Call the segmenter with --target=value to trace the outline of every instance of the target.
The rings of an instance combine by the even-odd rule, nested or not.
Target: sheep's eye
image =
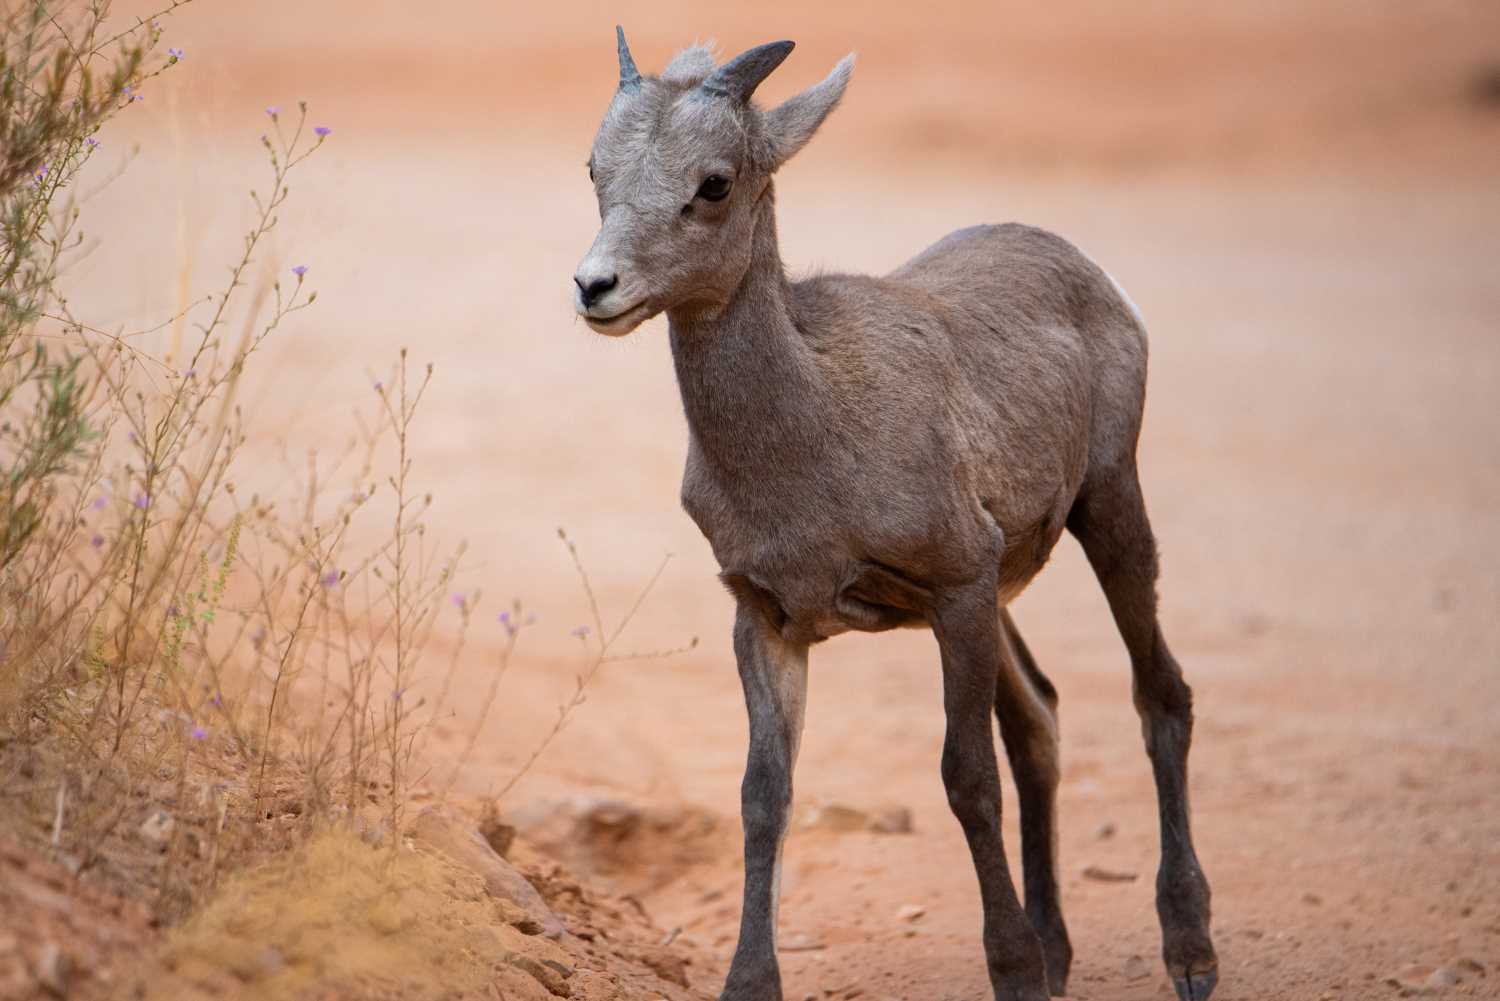
[[[702,182],[695,196],[710,202],[717,202],[723,200],[729,193],[732,185],[730,180],[720,175],[711,175]]]
[[[587,164],[590,181],[593,182],[595,181],[595,176],[594,167],[592,161]]]

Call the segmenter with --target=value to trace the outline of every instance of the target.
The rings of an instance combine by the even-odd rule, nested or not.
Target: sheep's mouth
[[[648,317],[649,306],[644,300],[611,316],[599,317],[584,313],[583,317],[588,326],[597,332],[613,336],[622,336],[631,331]]]

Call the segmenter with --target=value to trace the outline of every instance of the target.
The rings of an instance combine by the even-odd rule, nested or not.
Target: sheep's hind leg
[[[1193,720],[1191,692],[1163,637],[1157,617],[1157,551],[1133,465],[1087,486],[1069,516],[1068,527],[1078,537],[1104,591],[1132,662],[1134,699],[1157,786],[1162,856],[1157,879],[1157,907],[1163,934],[1163,958],[1181,1001],[1206,1001],[1218,980],[1218,965],[1210,934],[1210,888],[1196,857],[1189,824],[1187,761]]]
[[[1005,858],[1000,825],[1000,784],[991,718],[1003,659],[1001,624],[995,608],[995,580],[939,595],[929,616],[940,646],[947,727],[942,756],[942,775],[951,807],[966,836],[979,884],[983,915],[983,939],[989,976],[996,1001],[1045,1001],[1049,994],[1042,946],[1017,898]]]
[[[1057,699],[1056,690],[1037,666],[1007,609],[999,611],[1003,634],[1002,641],[1003,666],[1000,672],[995,709],[1018,793],[1027,918],[1042,943],[1050,992],[1056,996],[1064,996],[1073,954],[1060,905],[1056,872],[1056,794],[1059,778]]]

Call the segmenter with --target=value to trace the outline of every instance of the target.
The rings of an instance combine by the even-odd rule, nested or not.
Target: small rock
[[[1094,834],[1095,840],[1107,840],[1113,837],[1117,832],[1117,828],[1114,822],[1110,821],[1105,821],[1096,828]]]
[[[542,963],[555,971],[565,978],[569,978],[576,972],[574,967],[570,964],[554,959],[546,958],[541,960]]]
[[[1133,981],[1148,978],[1151,974],[1151,967],[1147,960],[1138,954],[1133,954],[1125,961],[1123,973],[1126,979]]]
[[[1480,962],[1469,957],[1461,957],[1454,960],[1451,965],[1463,974],[1477,975],[1479,977],[1485,977],[1487,973],[1486,967]]]
[[[870,816],[868,827],[871,832],[883,834],[910,834],[913,830],[913,820],[911,811],[908,807],[892,806],[878,809]]]
[[[1113,870],[1097,866],[1089,865],[1083,872],[1084,878],[1095,881],[1111,883],[1134,882],[1139,876],[1134,872],[1119,870]]]
[[[804,818],[801,826],[806,830],[823,830],[837,832],[851,832],[865,830],[871,822],[869,815],[863,811],[856,808],[838,804],[823,804],[812,808]]]
[[[502,956],[502,962],[529,975],[555,996],[570,997],[572,992],[565,976],[551,965],[523,953],[510,952]]]
[[[688,961],[685,957],[662,947],[642,949],[637,957],[641,963],[664,980],[685,988],[690,986],[687,974]]]
[[[1307,892],[1302,895],[1301,899],[1303,903],[1312,906],[1319,906],[1323,903],[1323,899],[1315,893]]]
[[[165,850],[169,843],[175,828],[175,821],[171,815],[164,810],[158,809],[153,811],[147,816],[138,829],[140,836],[148,843],[160,851]]]
[[[796,952],[817,951],[826,948],[824,943],[804,933],[792,933],[781,938],[778,944],[778,951],[787,952]]]
[[[55,943],[48,941],[43,947],[37,969],[37,979],[46,992],[55,997],[61,998],[67,995],[72,977],[74,966],[72,958]]]
[[[481,821],[478,828],[480,833],[500,857],[506,858],[518,831],[515,826],[501,822],[496,815],[486,815]]]
[[[1399,991],[1402,996],[1413,996],[1429,992],[1428,980],[1437,972],[1434,966],[1422,964],[1411,964],[1387,976],[1383,981]]]
[[[1462,978],[1458,971],[1450,965],[1439,966],[1426,980],[1424,988],[1436,992],[1454,986],[1461,982]]]
[[[911,904],[907,904],[900,907],[896,913],[896,920],[904,922],[915,922],[925,915],[925,907],[921,905]]]
[[[495,898],[495,905],[501,921],[506,924],[529,936],[540,934],[545,930],[542,924],[522,907],[510,900],[502,898]]]
[[[565,931],[563,924],[528,880],[508,862],[496,853],[485,838],[462,818],[441,807],[428,807],[420,811],[408,829],[408,834],[418,843],[434,849],[482,878],[491,897],[510,901],[525,911],[542,926],[544,937],[559,939]]]

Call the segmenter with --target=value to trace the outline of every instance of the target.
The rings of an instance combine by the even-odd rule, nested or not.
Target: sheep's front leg
[[[782,849],[792,797],[792,776],[803,725],[807,678],[807,645],[787,643],[759,609],[742,604],[736,618],[734,645],[749,715],[749,747],[747,765],[742,785],[742,814],[745,843],[745,886],[739,939],[721,1001],[781,1001],[782,995],[776,951],[776,924]]]

